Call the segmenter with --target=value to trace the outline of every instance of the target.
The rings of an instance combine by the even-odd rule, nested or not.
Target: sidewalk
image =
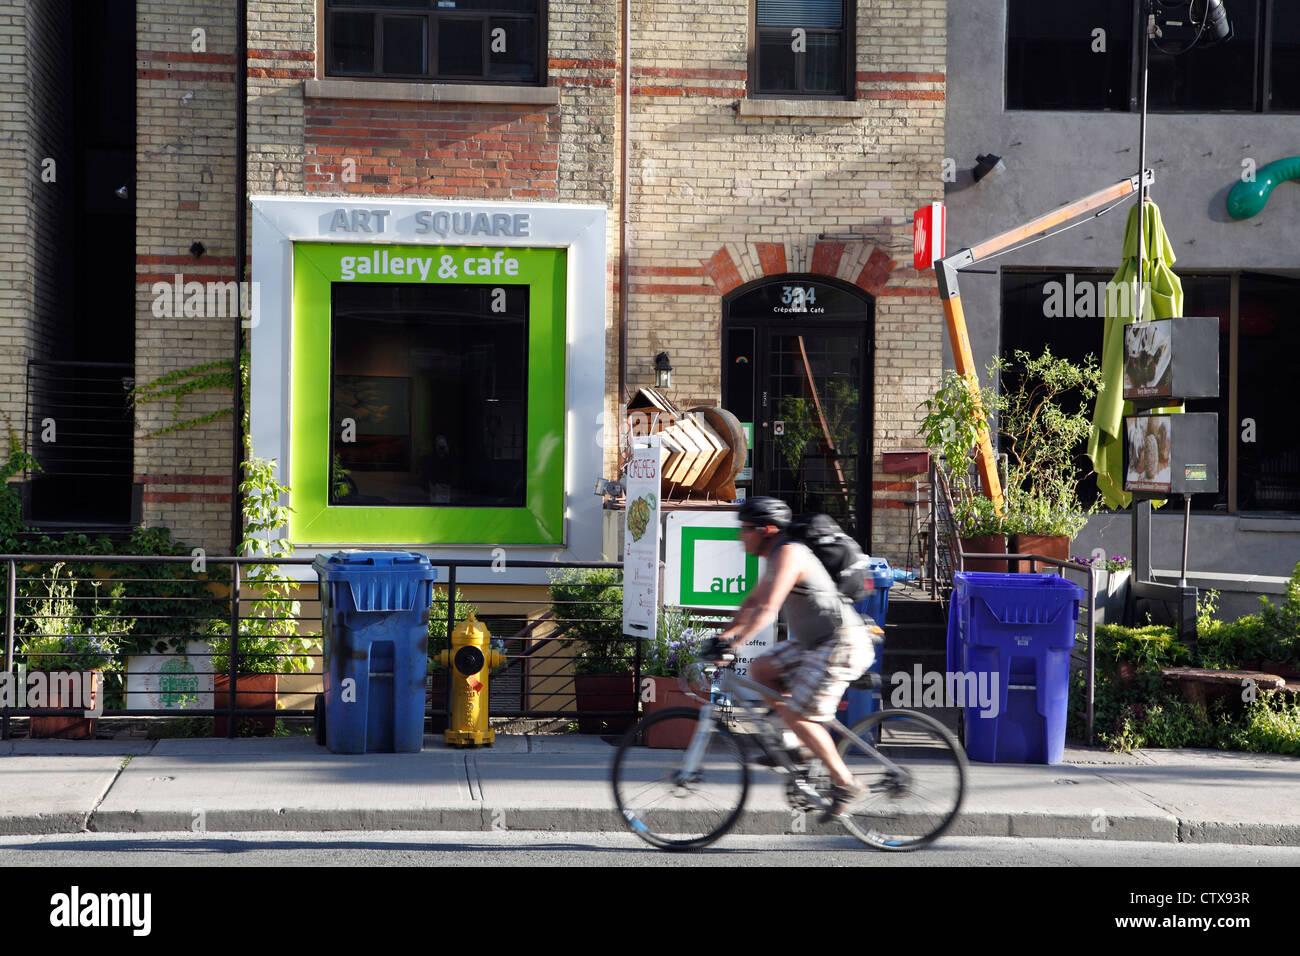
[[[516,829],[591,832],[623,828],[614,811],[608,778],[614,747],[595,736],[501,736],[494,747],[455,751],[429,736],[419,754],[332,755],[308,738],[54,741],[0,741],[0,833],[195,831],[440,830]],[[952,835],[1040,837],[1300,846],[1300,759],[1198,750],[1146,751],[1125,755],[1067,747],[1064,763],[1055,766],[972,764],[965,804]],[[792,818],[777,775],[755,767],[746,813],[735,832],[790,833]],[[809,832],[820,829],[811,815],[806,820]]]

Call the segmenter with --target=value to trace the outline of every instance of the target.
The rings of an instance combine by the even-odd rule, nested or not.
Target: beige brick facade
[[[777,273],[835,276],[875,298],[873,552],[900,561],[906,550],[905,490],[879,469],[880,451],[915,445],[916,404],[932,391],[940,372],[942,319],[932,280],[910,269],[910,213],[941,197],[947,0],[859,0],[856,13],[854,100],[800,104],[747,98],[751,0],[721,0],[689,9],[678,0],[634,0],[632,29],[627,382],[629,389],[653,382],[653,355],[667,349],[675,366],[675,395],[687,402],[720,402],[722,295],[746,282]],[[248,7],[247,185],[249,193],[454,196],[605,204],[608,209],[609,289],[605,362],[610,416],[617,407],[620,142],[620,7],[610,0],[550,0],[546,55],[549,94],[514,103],[417,101],[346,94],[342,85],[321,84],[320,0],[250,0]],[[229,281],[235,273],[236,150],[235,6],[222,2],[143,0],[137,4],[137,105],[136,380],[231,357],[236,323],[231,317],[155,315],[156,283]],[[222,551],[229,545],[232,423],[228,417],[176,435],[144,437],[174,419],[209,414],[231,404],[228,392],[208,390],[184,398],[179,409],[158,405],[138,409],[135,472],[145,487],[145,522],[168,525],[185,542]],[[21,370],[11,345],[30,351],[39,346],[14,326],[29,320],[35,298],[20,215],[10,211],[0,254],[1,408],[21,408]],[[0,130],[32,129],[14,72],[1,72]],[[0,163],[0,181],[21,193],[31,190],[33,177],[8,155]],[[12,17],[0,24],[0,48],[12,44],[17,57],[29,46]],[[818,242],[819,233],[851,233],[862,239]],[[188,250],[196,239],[208,250],[197,260]],[[195,29],[204,31],[204,50],[195,50]]]
[[[178,370],[233,358],[238,320],[234,315],[155,315],[158,284],[226,282],[233,280],[235,271],[236,149],[236,25],[234,4],[143,0],[137,3],[136,378],[141,384]],[[138,405],[136,412],[135,473],[143,488],[145,524],[170,526],[176,539],[225,554],[230,548],[233,423],[229,415],[193,429],[160,436],[149,434],[174,422],[206,415],[234,405],[231,391],[206,388],[175,402]],[[188,250],[198,240],[207,250],[197,258]]]

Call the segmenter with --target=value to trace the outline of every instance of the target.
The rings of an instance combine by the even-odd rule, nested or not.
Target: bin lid
[[[321,582],[348,586],[353,599],[353,604],[358,611],[396,611],[421,609],[428,606],[428,589],[424,583],[437,580],[437,573],[425,555],[409,552],[354,549],[345,549],[330,555],[318,555],[312,562]]]
[[[427,557],[421,554],[403,551],[356,549],[343,549],[329,555],[318,555],[313,564],[318,567],[327,567],[332,570],[352,567],[369,569],[382,568],[391,568],[395,570],[414,570],[418,567],[433,570]]]

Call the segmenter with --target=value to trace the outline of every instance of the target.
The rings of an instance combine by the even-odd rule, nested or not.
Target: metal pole
[[[239,643],[239,633],[240,569],[238,559],[232,565],[230,631],[228,667],[229,691],[227,706],[227,738],[235,738],[235,715],[237,684],[237,658]]]
[[[1143,320],[1146,288],[1145,204],[1148,188],[1145,179],[1146,133],[1148,99],[1149,45],[1154,24],[1154,14],[1151,0],[1139,0],[1142,13],[1140,28],[1140,59],[1141,65],[1139,171],[1140,196],[1138,201],[1139,215],[1139,244],[1138,253],[1139,275],[1139,292],[1136,315],[1138,321]]]
[[[5,673],[12,673],[14,649],[16,606],[16,563],[13,558],[7,561],[6,610],[4,664]],[[7,708],[0,719],[0,739],[10,739],[10,718]]]
[[[1179,588],[1187,588],[1187,564],[1189,533],[1191,494],[1183,494],[1185,504],[1181,570],[1179,582]]]
[[[932,455],[929,467],[930,538],[927,559],[927,572],[931,586],[931,599],[937,599],[937,546],[938,540],[936,487],[937,479],[936,465]]]
[[[1096,585],[1097,571],[1089,569],[1089,580],[1088,651],[1088,668],[1086,694],[1086,740],[1090,746],[1094,741],[1095,670],[1096,658],[1096,636],[1095,627],[1096,603]]]
[[[446,715],[449,728],[452,711],[452,691],[454,663],[451,658],[452,638],[455,625],[456,564],[448,564],[448,594],[446,638],[449,655],[447,673],[447,678],[445,682],[445,705]]]

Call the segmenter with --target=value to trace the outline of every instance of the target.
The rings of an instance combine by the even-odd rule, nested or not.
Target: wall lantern
[[[671,387],[671,377],[672,367],[670,363],[669,357],[666,352],[660,352],[655,356],[656,387],[662,389],[666,389]]]

